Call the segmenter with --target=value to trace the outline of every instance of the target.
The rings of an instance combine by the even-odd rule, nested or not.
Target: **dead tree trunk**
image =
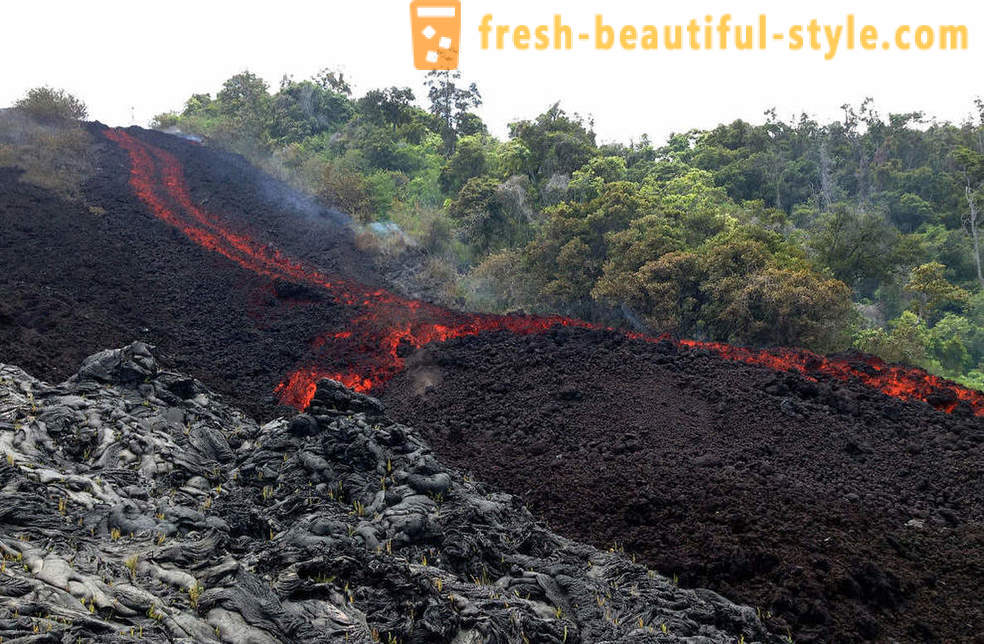
[[[819,151],[820,159],[819,170],[821,205],[821,209],[824,213],[829,210],[833,202],[833,193],[830,157],[826,138],[821,142]]]
[[[973,241],[974,256],[978,280],[982,288],[984,288],[984,273],[982,273],[982,261],[980,247],[978,226],[980,223],[980,213],[977,208],[974,193],[970,185],[967,185],[965,190],[969,208],[969,213],[965,220]]]

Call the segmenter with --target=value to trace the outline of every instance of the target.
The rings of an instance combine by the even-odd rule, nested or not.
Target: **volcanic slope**
[[[306,242],[329,237],[337,250],[351,250],[351,235],[308,225],[304,218],[291,217],[283,240],[272,230],[262,230],[256,224],[263,219],[222,193],[208,190],[195,192],[188,179],[215,167],[220,180],[269,194],[272,186],[279,202],[296,202],[311,208],[310,199],[293,193],[252,169],[237,156],[224,163],[222,153],[199,154],[199,147],[177,138],[132,128],[104,130],[99,133],[125,151],[130,163],[129,186],[149,212],[197,245],[264,279],[273,280],[272,288],[279,296],[291,298],[298,294],[327,299],[345,310],[343,329],[328,321],[309,341],[307,354],[276,387],[279,400],[302,409],[313,395],[318,378],[329,377],[362,392],[379,387],[403,368],[406,354],[431,342],[501,329],[520,335],[541,333],[557,325],[594,329],[588,322],[560,316],[491,315],[450,310],[425,300],[407,298],[362,280],[350,263],[334,261],[329,252],[314,253],[315,258],[328,254],[320,262],[297,249]],[[680,339],[681,345],[705,347],[729,359],[845,379],[859,376],[867,385],[900,398],[923,400],[946,412],[965,409],[984,417],[984,395],[918,370],[883,363],[874,357],[852,360],[841,357],[823,357],[798,349],[759,350]]]
[[[119,339],[121,329],[160,344],[179,366],[202,370],[193,358],[206,350],[221,360],[198,373],[257,412],[274,401],[262,395],[274,382],[278,400],[302,409],[313,396],[317,380],[327,376],[362,392],[378,388],[403,368],[406,355],[427,343],[503,329],[519,335],[541,333],[555,326],[592,327],[584,321],[557,316],[508,316],[467,313],[404,297],[378,286],[373,259],[358,252],[344,216],[317,208],[312,201],[257,171],[241,158],[164,134],[136,129],[108,129],[93,123],[100,170],[87,189],[89,208],[68,207],[37,190],[21,188],[14,175],[3,175],[11,194],[0,211],[14,231],[3,248],[12,271],[7,277],[12,304],[1,313],[10,355],[29,365],[46,360],[65,367],[65,353]],[[903,398],[923,399],[948,412],[966,408],[984,417],[984,396],[920,371],[890,366],[870,357],[856,364],[796,350],[748,350],[725,345],[701,344],[726,358],[840,378],[861,377],[872,387]],[[49,350],[38,350],[42,332]],[[82,316],[65,312],[83,309]],[[85,212],[104,221],[93,222]]]
[[[396,409],[418,418],[449,457],[517,491],[555,523],[596,542],[628,541],[662,569],[748,595],[805,639],[886,637],[963,639],[981,629],[980,606],[969,599],[980,584],[980,426],[984,397],[917,371],[887,366],[869,358],[823,358],[799,351],[755,351],[708,345],[713,355],[682,342],[631,341],[607,332],[565,334],[554,325],[589,326],[568,318],[478,315],[452,311],[385,291],[369,257],[359,253],[343,218],[318,208],[234,156],[161,133],[93,127],[99,171],[86,187],[87,207],[70,204],[18,181],[16,172],[0,169],[0,256],[4,299],[0,313],[0,360],[19,363],[48,379],[62,379],[86,353],[138,337],[157,345],[162,361],[199,377],[256,415],[269,417],[278,396],[301,408],[314,396],[318,377],[329,376],[361,391],[375,390],[401,371],[414,348],[500,329],[511,332],[429,350],[424,355],[446,356],[400,376],[387,394]],[[877,390],[926,401],[948,414],[882,397]],[[544,457],[553,443],[567,444],[568,460]],[[777,373],[787,365],[806,377]]]
[[[409,358],[408,367],[389,384],[383,397],[395,418],[419,428],[443,459],[517,495],[560,532],[603,546],[618,544],[662,573],[678,576],[683,585],[708,586],[741,602],[759,606],[771,627],[783,633],[788,626],[795,641],[984,641],[984,421],[965,405],[946,415],[921,402],[902,402],[852,380],[805,376],[722,359],[710,351],[675,344],[632,341],[612,332],[558,329],[543,335],[524,337],[498,333],[433,345]]]
[[[155,216],[131,186],[131,159],[125,150],[102,134],[107,131],[96,123],[91,128],[97,172],[85,187],[85,205],[64,201],[45,190],[19,181],[20,171],[0,167],[0,293],[0,360],[21,365],[45,379],[60,380],[70,375],[85,356],[103,346],[118,346],[138,337],[158,347],[159,354],[166,363],[201,378],[257,416],[269,417],[275,406],[274,389],[286,373],[308,353],[310,339],[327,329],[343,329],[354,312],[337,304],[330,295],[295,282],[256,274],[188,238],[181,230]],[[296,256],[370,285],[378,281],[371,258],[358,252],[345,217],[319,207],[246,163],[242,158],[163,134],[135,129],[134,134],[182,160],[190,198],[219,210],[231,224],[267,240],[276,239],[279,247]]]

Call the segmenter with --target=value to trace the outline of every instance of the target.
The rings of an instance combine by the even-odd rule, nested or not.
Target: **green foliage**
[[[522,251],[515,249],[505,249],[488,255],[468,273],[461,283],[461,289],[469,308],[479,311],[494,312],[518,309],[533,308],[537,295],[536,286],[525,267]]]
[[[324,90],[329,90],[347,97],[351,96],[352,92],[350,84],[345,80],[344,73],[338,70],[334,70],[328,67],[324,67],[312,79],[314,83]]]
[[[180,120],[180,115],[175,112],[166,112],[157,115],[153,118],[150,125],[154,129],[166,130],[173,127],[177,127]]]
[[[374,210],[370,184],[364,176],[329,163],[325,167],[320,196],[328,205],[348,214],[359,221],[365,222],[373,220]]]
[[[846,204],[838,203],[829,211],[817,216],[809,237],[808,247],[815,255],[820,263],[828,268],[834,276],[853,286],[863,287],[866,281],[877,284],[889,277],[892,265],[889,259],[897,242],[898,232],[882,216],[869,212],[857,212]]]
[[[270,126],[270,136],[280,144],[286,144],[305,141],[305,139],[335,132],[352,118],[354,111],[350,101],[344,96],[324,88],[310,81],[297,82],[286,81],[272,101],[272,122]],[[208,110],[207,102],[202,109]]]
[[[695,253],[679,250],[670,250],[656,255],[657,259],[646,261],[632,272],[620,271],[615,268],[617,262],[613,259],[606,265],[605,272],[592,290],[592,295],[599,299],[623,303],[640,313],[651,328],[680,335],[692,335],[699,327],[702,308],[706,295],[703,289],[703,273],[699,256]],[[676,244],[667,237],[665,248],[670,249]]]
[[[859,333],[855,340],[855,347],[862,351],[875,354],[890,362],[924,366],[928,359],[927,347],[929,342],[929,334],[925,324],[920,318],[910,311],[906,311],[889,325],[888,330],[880,328],[866,330]]]
[[[959,306],[967,303],[970,295],[967,291],[950,283],[944,276],[945,267],[938,262],[931,262],[913,268],[905,290],[915,296],[915,304],[917,312],[922,319],[928,319],[945,306]]]
[[[573,200],[581,202],[590,201],[600,196],[602,190],[605,184],[624,180],[626,176],[626,161],[620,157],[598,157],[592,159],[581,168],[574,171],[569,185],[570,195]]]
[[[469,179],[476,178],[488,173],[489,169],[488,150],[489,146],[482,136],[466,136],[459,140],[454,152],[442,168],[439,180],[442,191],[446,194],[457,194]]]
[[[377,90],[371,90],[364,96],[356,101],[356,108],[363,119],[370,124],[380,127],[388,127],[395,130],[410,123],[413,118],[413,110],[412,103],[415,97],[411,89],[405,88],[392,87],[387,89]]]
[[[217,97],[217,112],[228,119],[231,126],[259,139],[260,144],[265,142],[267,133],[265,127],[272,115],[272,101],[266,82],[251,72],[245,71],[233,76],[225,82]]]
[[[30,89],[23,98],[17,101],[14,106],[18,110],[26,114],[36,122],[45,125],[62,125],[75,121],[83,121],[87,116],[87,108],[84,102],[62,89],[56,89],[45,86]]]
[[[595,135],[577,114],[570,116],[560,108],[558,102],[533,121],[520,121],[510,124],[510,136],[522,143],[526,150],[521,168],[529,177],[534,184],[538,185],[556,173],[569,175],[589,161],[595,154]]]
[[[730,327],[729,339],[734,342],[756,345],[804,345],[822,353],[843,349],[849,345],[853,312],[850,289],[841,281],[824,278],[808,270],[784,270],[777,268],[768,268],[760,272],[753,273],[728,301],[724,311],[706,322],[725,323]]]
[[[477,116],[470,111],[482,105],[482,98],[476,84],[460,85],[461,75],[459,71],[432,71],[427,74],[425,83],[428,89],[428,97],[430,101],[430,111],[438,120],[441,133],[449,150],[453,150],[457,137],[485,133],[485,126]]]
[[[508,184],[500,184],[490,177],[475,177],[467,181],[456,198],[448,205],[448,215],[458,223],[467,242],[480,253],[484,254],[491,250],[499,249],[513,244],[520,239],[524,223],[523,219],[522,196],[515,197],[516,187]]]

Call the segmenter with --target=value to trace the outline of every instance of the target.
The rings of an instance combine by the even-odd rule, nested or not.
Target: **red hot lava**
[[[427,302],[408,299],[346,279],[327,274],[241,232],[233,231],[228,223],[194,203],[185,182],[182,166],[173,154],[137,139],[121,129],[107,130],[104,135],[125,149],[131,160],[130,183],[135,192],[154,215],[183,232],[190,240],[239,264],[242,268],[271,279],[283,279],[327,290],[334,299],[357,312],[345,331],[322,334],[312,341],[310,358],[286,377],[275,389],[282,402],[302,410],[309,404],[319,379],[329,377],[359,391],[369,391],[386,382],[403,368],[406,353],[430,343],[502,329],[519,334],[541,333],[557,325],[591,328],[599,328],[581,320],[558,316],[505,316],[452,311]],[[917,369],[888,365],[875,357],[833,358],[794,349],[757,350],[717,343],[679,340],[680,345],[707,349],[727,359],[765,366],[782,371],[795,371],[812,378],[821,375],[843,380],[855,378],[889,395],[905,400],[923,400],[942,411],[951,412],[964,400],[977,416],[984,416],[984,393],[970,390]],[[358,361],[341,370],[323,366],[336,364],[337,355],[359,355]],[[629,334],[632,338],[650,341],[665,339]]]

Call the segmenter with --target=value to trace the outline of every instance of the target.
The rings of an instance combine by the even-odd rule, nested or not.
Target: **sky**
[[[687,2],[608,0],[463,0],[460,68],[465,80],[477,82],[485,101],[479,112],[496,136],[505,136],[509,121],[534,117],[559,99],[564,109],[593,117],[599,141],[630,141],[645,133],[659,143],[671,133],[712,126],[738,118],[760,123],[770,107],[786,118],[805,112],[824,121],[839,117],[841,105],[873,97],[880,113],[920,111],[941,120],[962,121],[973,112],[973,98],[984,95],[979,71],[984,60],[984,3],[948,0],[912,2],[907,0],[801,1],[696,0]],[[5,3],[0,57],[0,107],[12,104],[30,87],[45,84],[66,89],[88,103],[90,116],[111,125],[147,124],[156,113],[179,109],[192,93],[216,92],[227,77],[248,68],[276,87],[284,73],[303,80],[326,66],[342,69],[352,79],[356,96],[375,87],[399,85],[413,87],[423,105],[423,75],[412,66],[409,2],[405,0],[230,2],[223,0],[171,0],[167,2],[35,0]],[[572,51],[481,50],[478,26],[484,14],[492,14],[492,24],[551,24],[556,13],[577,31],[592,31],[597,12],[611,25],[666,25],[730,13],[733,23],[757,23],[759,13],[767,16],[770,32],[812,20],[843,25],[848,13],[889,33],[899,24],[963,24],[968,26],[969,46],[965,51],[840,51],[828,62],[820,51],[791,51],[771,43],[767,51],[597,51],[578,42]]]

